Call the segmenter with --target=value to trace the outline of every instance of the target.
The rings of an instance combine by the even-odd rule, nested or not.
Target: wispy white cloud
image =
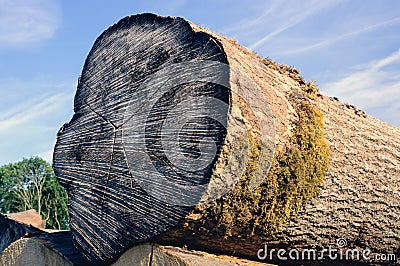
[[[55,111],[58,109],[59,102],[66,98],[67,95],[65,93],[61,93],[50,97],[45,97],[40,101],[33,105],[29,106],[30,103],[35,102],[35,100],[31,101],[30,99],[26,104],[28,106],[22,107],[21,105],[17,108],[0,113],[0,134],[3,132],[7,132],[16,127],[23,124],[39,118],[43,118],[47,115],[51,115]]]
[[[281,53],[285,55],[302,53],[305,52],[314,50],[317,48],[328,46],[333,44],[339,41],[356,36],[357,35],[375,30],[385,27],[400,23],[400,17],[399,17],[391,19],[381,22],[377,23],[358,29],[352,31],[335,37],[326,39],[318,42],[314,44],[303,47],[290,50],[287,50]]]
[[[51,38],[54,34],[59,24],[61,15],[58,1],[44,0],[20,0],[16,1],[8,0],[0,0],[0,46],[21,46],[36,43]]]
[[[398,51],[389,56],[375,62],[371,64],[371,68],[373,69],[377,69],[378,70],[382,68],[391,64],[400,63],[400,48]]]
[[[279,25],[270,32],[258,40],[253,43],[249,46],[250,49],[254,49],[264,44],[269,40],[279,34],[295,26],[308,18],[324,9],[332,6],[338,2],[332,1],[302,1],[302,6],[300,7],[294,4],[290,3],[286,3],[285,6],[275,7],[274,13],[276,14],[268,19],[272,20],[284,22]],[[272,13],[269,10],[268,13]],[[284,10],[284,12],[280,11]]]
[[[18,104],[14,104],[9,108],[0,108],[0,165],[16,161],[26,157],[38,155],[47,160],[51,160],[52,150],[54,147],[57,131],[63,122],[67,122],[70,118],[72,114],[73,91],[73,87],[65,86],[64,89],[58,88],[57,92],[53,90],[45,90],[46,92],[34,97],[30,97],[20,98]],[[31,82],[32,87],[38,86]],[[56,83],[53,87],[58,87]]]
[[[263,24],[263,20],[264,22],[272,13],[278,9],[279,3],[276,1],[272,1],[274,2],[268,3],[268,8],[260,14],[254,18],[246,19],[244,19],[222,30],[223,34],[225,34],[230,35],[231,33],[235,34],[236,33],[240,33],[242,34],[248,32],[248,29],[252,27],[258,27]]]
[[[374,109],[378,118],[386,119],[390,119],[389,123],[400,126],[400,117],[397,115],[400,111],[400,74],[397,70],[400,64],[400,49],[386,57],[377,60],[358,68],[357,71],[337,81],[321,85],[322,90],[327,94],[333,96],[338,96],[343,100],[355,104],[364,109]]]

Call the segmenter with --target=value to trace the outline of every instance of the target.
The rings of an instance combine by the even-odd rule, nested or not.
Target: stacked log
[[[74,246],[71,235],[69,231],[54,231],[48,232],[32,227],[26,227],[22,224],[0,216],[0,228],[5,230],[0,230],[0,238],[2,241],[0,256],[0,265],[5,266],[30,266],[47,265],[51,266],[68,265],[89,265],[91,264]],[[112,265],[115,266],[122,266],[133,265],[137,266],[158,265],[174,266],[199,265],[223,265],[227,266],[240,265],[267,265],[230,256],[221,256],[195,251],[191,251],[175,247],[162,246],[152,243],[144,243],[135,246],[123,253]],[[7,244],[5,240],[9,239],[17,229],[15,228],[25,228],[28,232],[16,239],[11,241]]]

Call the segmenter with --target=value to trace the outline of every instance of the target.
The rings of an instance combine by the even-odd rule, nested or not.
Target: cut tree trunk
[[[0,215],[0,266],[26,266],[47,265],[51,266],[68,265],[92,265],[85,256],[75,247],[70,231],[41,230],[33,227],[29,227]],[[141,265],[145,266],[150,265],[177,266],[190,266],[207,265],[212,266],[223,265],[227,266],[240,265],[268,265],[231,256],[224,256],[167,246],[162,246],[152,243],[145,243],[134,246],[125,252],[110,265],[117,266],[121,266],[132,265],[137,266]]]
[[[244,169],[249,146],[246,142],[249,134],[260,140],[260,132],[264,132],[264,151],[259,159],[263,166],[260,170],[260,176],[267,170],[273,155],[274,143],[274,120],[265,98],[250,79],[233,72],[228,63],[226,55],[218,42],[207,33],[194,31],[190,24],[181,18],[160,17],[150,13],[125,18],[105,31],[96,41],[86,60],[75,97],[74,117],[59,132],[54,154],[54,168],[59,181],[68,190],[71,233],[77,245],[93,263],[105,263],[114,259],[131,245],[142,242],[176,226],[200,203],[212,200],[230,189],[240,177],[240,170]],[[224,172],[216,173],[216,165],[226,165]],[[234,156],[226,157],[228,147]],[[245,106],[251,103],[254,109]],[[260,121],[255,122],[256,115]]]
[[[73,264],[68,260],[64,257],[55,251],[47,247],[40,242],[30,238],[23,238],[14,242],[5,250],[1,253],[0,258],[0,265],[5,266],[22,266],[45,265],[73,266]]]
[[[227,252],[255,258],[258,250],[267,244],[272,247],[303,248],[312,246],[326,248],[334,244],[337,238],[346,238],[349,245],[369,248],[375,251],[398,252],[400,227],[399,161],[400,155],[399,130],[319,94],[315,99],[306,96],[310,87],[294,69],[280,66],[249,51],[232,41],[194,25],[180,18],[162,17],[151,14],[141,14],[123,19],[104,32],[96,41],[86,60],[78,85],[72,120],[60,129],[54,154],[54,167],[58,180],[68,190],[71,233],[78,248],[93,263],[109,263],[133,245],[170,231],[156,240],[163,243],[185,244],[221,252]],[[237,185],[250,161],[257,161],[250,175],[249,187],[254,189],[265,179],[274,157],[274,149],[281,150],[291,143],[299,117],[298,110],[292,99],[319,107],[326,119],[326,136],[331,149],[331,165],[319,195],[275,235],[267,235],[254,231],[251,236],[244,238],[239,235],[223,235],[189,230],[192,220],[200,221],[205,218],[200,215],[194,219],[193,212],[200,206],[214,201]],[[254,148],[258,152],[254,160]]]

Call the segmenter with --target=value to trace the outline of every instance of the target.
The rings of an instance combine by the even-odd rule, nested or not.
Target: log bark
[[[399,172],[399,130],[315,92],[313,84],[305,82],[294,68],[280,66],[245,49],[233,41],[196,26],[180,18],[162,17],[150,14],[141,14],[125,18],[105,31],[96,41],[86,61],[78,84],[72,120],[60,129],[54,154],[54,168],[59,181],[68,190],[71,232],[75,244],[91,263],[109,263],[133,245],[157,236],[156,241],[165,244],[176,244],[256,258],[257,251],[267,243],[270,247],[301,248],[311,247],[326,248],[335,244],[336,238],[347,238],[348,245],[383,252],[399,252],[400,215]],[[282,153],[296,143],[300,143],[298,132],[304,111],[301,106],[322,111],[326,122],[326,135],[331,151],[331,163],[319,195],[276,234],[262,232],[255,227],[246,235],[239,234],[239,229],[233,227],[229,235],[220,235],[214,228],[219,228],[223,215],[207,226],[208,218],[201,210],[209,203],[231,200],[222,196],[236,188],[245,198],[253,193],[264,180],[273,164],[275,148]],[[264,215],[262,203],[258,207],[241,214],[249,224]],[[274,163],[276,170],[284,166]],[[284,183],[278,183],[277,188],[284,187]],[[316,151],[325,145],[316,146]],[[278,209],[281,214],[287,209]]]

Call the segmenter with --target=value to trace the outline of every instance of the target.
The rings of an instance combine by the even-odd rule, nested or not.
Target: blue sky
[[[181,16],[197,24],[234,39],[242,45],[278,62],[297,67],[307,80],[314,80],[325,95],[337,96],[342,100],[363,109],[369,114],[400,128],[400,1],[393,0],[367,1],[363,0],[331,1],[290,0],[284,1],[200,1],[194,0],[150,1],[110,1],[0,0],[0,166],[35,154],[50,160],[59,127],[72,117],[73,99],[77,83],[85,58],[97,36],[109,26],[128,15],[145,12],[152,12],[164,15]]]

